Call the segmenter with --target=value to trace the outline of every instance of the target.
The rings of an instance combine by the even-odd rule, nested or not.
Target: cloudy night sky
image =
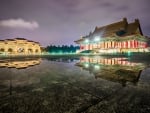
[[[44,46],[51,44],[59,45],[63,45],[68,44],[66,45],[74,44],[74,40],[76,40],[94,30],[95,26],[99,26],[98,27],[113,23],[113,22],[121,21],[126,16],[129,22],[133,22],[136,17],[140,20],[141,25],[144,35],[150,36],[150,0],[0,0],[0,39],[16,38],[17,37],[25,38],[31,40],[40,42]]]

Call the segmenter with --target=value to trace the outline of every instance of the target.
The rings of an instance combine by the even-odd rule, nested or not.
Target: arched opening
[[[0,52],[4,52],[5,50],[6,49],[2,48],[1,47]]]
[[[14,49],[10,48],[9,47],[8,52],[12,53],[14,51],[12,50]]]
[[[33,50],[29,48],[28,51],[29,54],[33,53]]]
[[[35,51],[35,53],[38,53],[39,52],[37,48]]]
[[[4,48],[1,48],[0,50],[0,54],[4,54],[5,51]]]

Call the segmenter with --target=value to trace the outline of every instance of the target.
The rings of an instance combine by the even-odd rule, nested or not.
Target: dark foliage
[[[70,46],[64,45],[60,46],[50,45],[49,47],[48,45],[45,49],[46,52],[53,53],[75,53],[79,48],[79,46],[75,46],[71,45]]]

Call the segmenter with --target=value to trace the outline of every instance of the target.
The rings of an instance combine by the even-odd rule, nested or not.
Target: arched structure
[[[3,55],[40,55],[41,53],[41,47],[39,43],[37,42],[32,41],[22,38],[14,38],[16,39],[12,39],[0,40],[0,54]]]

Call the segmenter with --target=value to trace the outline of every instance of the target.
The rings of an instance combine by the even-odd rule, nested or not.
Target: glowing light
[[[95,42],[99,42],[100,41],[100,37],[98,36],[97,35],[94,39]]]
[[[88,65],[90,64],[86,63],[84,64],[85,68],[88,68],[90,66]]]
[[[87,39],[86,38],[85,43],[89,43],[89,39]]]
[[[128,51],[128,56],[131,56],[131,51]]]
[[[96,70],[99,70],[100,69],[100,65],[96,65],[98,64],[94,65],[94,69]]]

